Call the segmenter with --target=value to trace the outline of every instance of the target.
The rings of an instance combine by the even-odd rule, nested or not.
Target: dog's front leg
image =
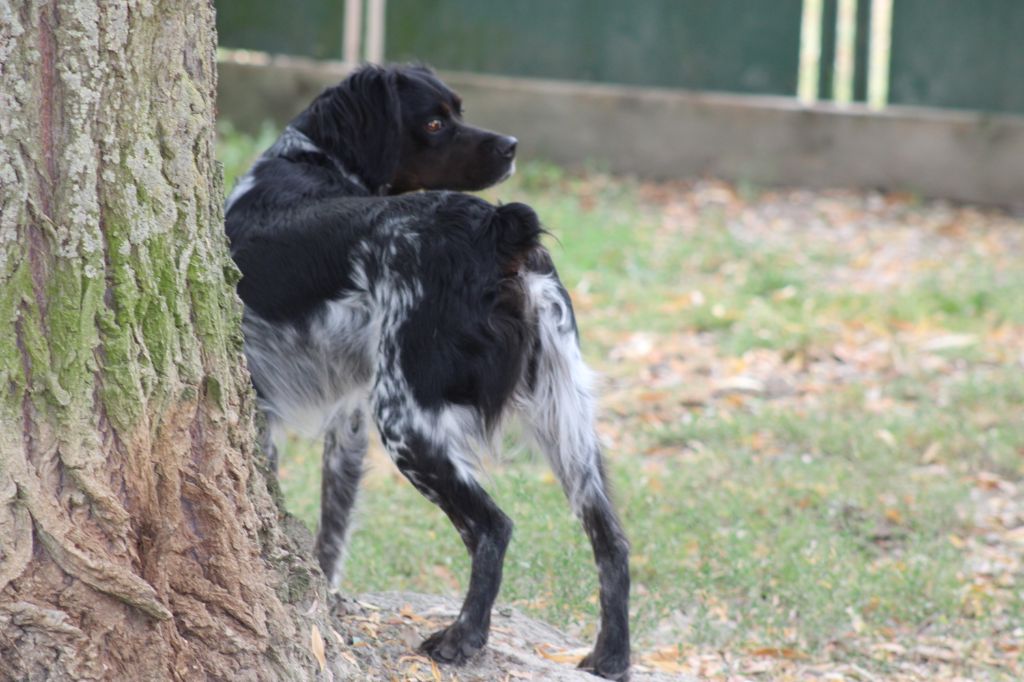
[[[383,442],[402,473],[421,493],[444,511],[458,531],[471,557],[471,574],[469,588],[458,617],[452,624],[428,637],[421,645],[420,650],[439,662],[458,664],[464,663],[487,643],[492,608],[501,584],[504,554],[511,538],[513,524],[469,473],[454,463],[449,448],[409,427],[405,420],[378,420]]]
[[[343,411],[336,415],[325,434],[322,470],[321,518],[316,547],[318,560],[331,588],[336,590],[340,583],[344,549],[351,526],[351,515],[363,469],[363,463],[368,447],[368,436],[364,411],[362,406]]]

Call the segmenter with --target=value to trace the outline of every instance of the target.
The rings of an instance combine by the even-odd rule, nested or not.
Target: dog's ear
[[[348,88],[354,116],[348,120],[355,121],[357,139],[353,147],[359,172],[369,187],[375,191],[391,182],[396,172],[401,152],[402,132],[401,108],[397,85],[397,75],[394,70],[377,67],[366,67],[356,72],[342,84]]]
[[[338,158],[348,171],[359,176],[370,191],[376,193],[390,183],[396,172],[400,156],[402,131],[400,103],[395,70],[374,66],[365,66],[356,71],[337,86],[326,91],[294,122],[317,145]]]

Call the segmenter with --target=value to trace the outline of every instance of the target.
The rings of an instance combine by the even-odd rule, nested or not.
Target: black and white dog
[[[498,183],[513,173],[516,140],[464,124],[460,99],[426,67],[365,67],[325,92],[300,114],[237,184],[226,204],[226,227],[233,256],[243,275],[237,289],[244,303],[245,350],[261,407],[271,425],[286,425],[311,435],[325,434],[318,558],[332,587],[338,587],[342,552],[367,445],[367,412],[391,457],[408,480],[448,515],[472,555],[469,590],[457,620],[422,643],[422,650],[440,662],[462,663],[485,645],[513,524],[475,480],[477,458],[506,418],[517,414],[547,456],[592,543],[600,579],[601,626],[594,650],[579,665],[605,678],[627,679],[629,664],[627,541],[609,497],[607,478],[595,430],[591,376],[580,355],[571,301],[540,241],[542,230],[532,209],[520,203],[497,206],[455,190],[476,190]]]

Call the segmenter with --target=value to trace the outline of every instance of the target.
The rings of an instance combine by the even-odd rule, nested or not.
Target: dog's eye
[[[428,132],[432,133],[436,133],[443,129],[445,124],[443,120],[438,118],[434,118],[427,122],[425,127]]]

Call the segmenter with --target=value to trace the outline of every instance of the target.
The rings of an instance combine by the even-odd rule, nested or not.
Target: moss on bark
[[[211,4],[181,0],[46,0],[0,7],[0,678],[92,679],[303,678],[315,676],[316,663],[305,645],[312,622],[328,631],[323,585],[316,570],[279,525],[281,513],[254,461],[253,402],[241,355],[240,312],[222,226],[220,172],[214,160],[215,39]]]

